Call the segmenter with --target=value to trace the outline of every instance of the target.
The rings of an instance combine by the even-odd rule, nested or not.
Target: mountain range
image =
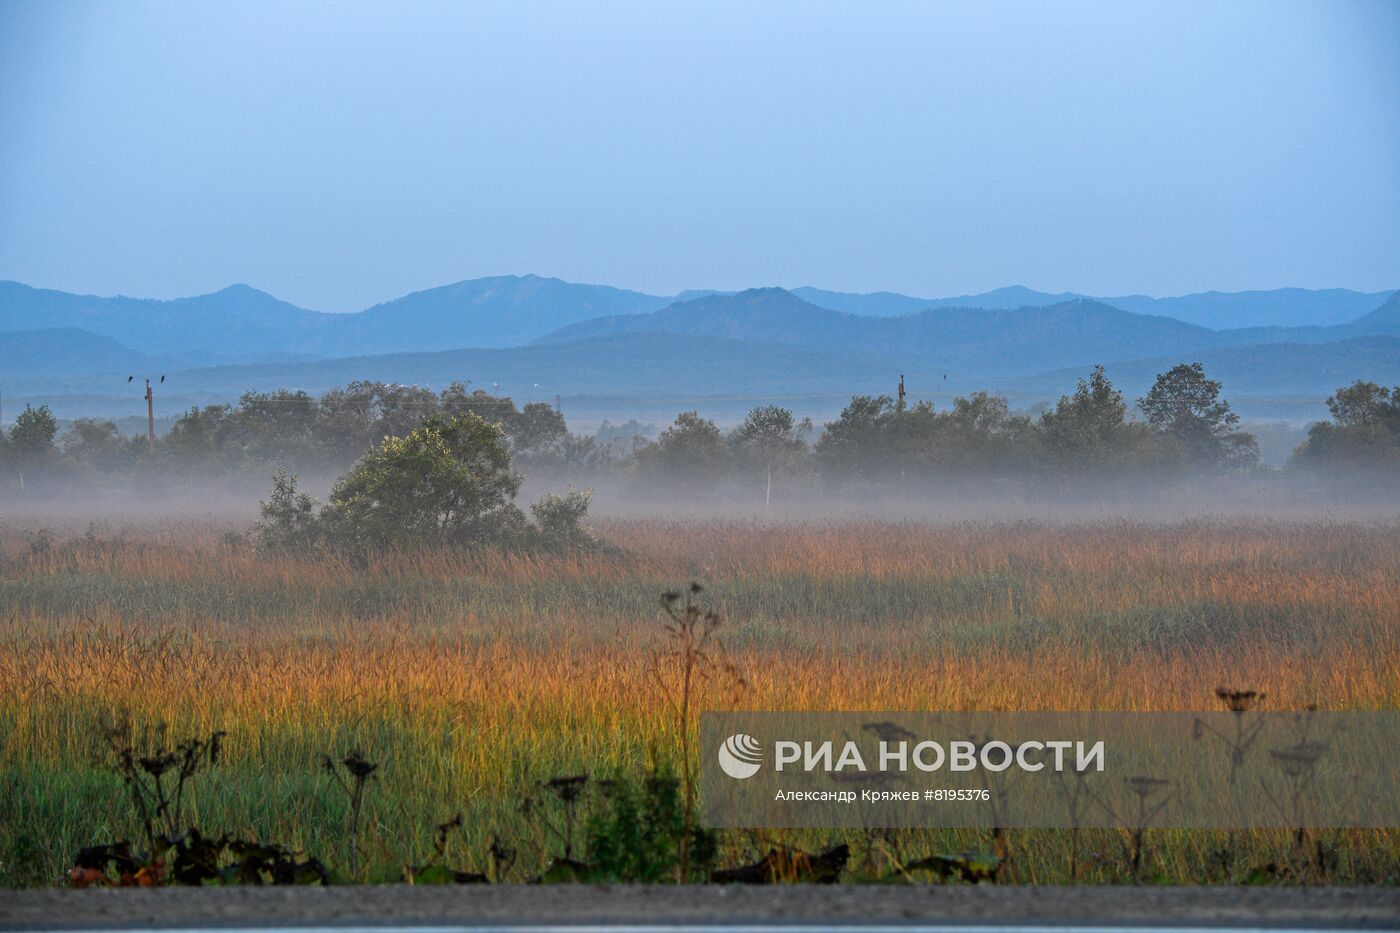
[[[1101,362],[1133,389],[1176,362],[1201,359],[1234,397],[1280,395],[1320,397],[1358,377],[1400,384],[1400,293],[1285,290],[1157,298],[1096,298],[1011,287],[977,295],[928,300],[892,293],[850,294],[810,288],[757,288],[738,292],[694,291],[671,297],[532,276],[501,276],[416,292],[350,315],[305,310],[242,284],[208,295],[168,301],[83,296],[0,282],[0,386],[9,398],[108,397],[128,408],[126,375],[170,374],[169,391],[211,399],[285,386],[319,390],[357,378],[435,385],[461,379],[526,398],[585,395],[642,398],[886,391],[900,372],[932,391],[989,388],[1052,396],[1072,388],[1074,376]]]

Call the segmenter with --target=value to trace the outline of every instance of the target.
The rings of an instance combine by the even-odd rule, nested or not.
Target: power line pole
[[[906,398],[905,379],[904,374],[900,374],[898,387],[897,400],[897,412],[901,413],[905,411],[906,403]]]
[[[146,379],[145,397],[148,407],[148,444],[153,448],[155,444],[154,415],[153,412],[153,390],[149,378]]]

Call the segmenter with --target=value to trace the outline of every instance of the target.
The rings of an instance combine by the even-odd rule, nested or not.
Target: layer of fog
[[[1400,491],[1376,489],[1374,477],[1359,476],[1351,482],[1332,475],[1325,485],[1309,477],[1277,475],[1262,477],[1181,478],[1168,484],[1140,479],[1116,479],[1067,491],[1002,481],[931,482],[918,489],[785,487],[754,486],[722,488],[701,494],[682,488],[639,487],[617,478],[572,480],[566,476],[526,477],[516,502],[523,506],[544,494],[572,487],[592,490],[591,521],[661,520],[682,522],[737,521],[760,523],[845,523],[864,522],[1077,524],[1123,522],[1166,524],[1201,521],[1224,522],[1244,521],[1382,523],[1400,521]],[[194,479],[141,490],[81,483],[46,487],[44,494],[10,499],[0,506],[0,533],[44,529],[59,537],[79,536],[89,529],[154,528],[195,525],[246,532],[258,519],[260,501],[266,498],[272,480],[244,476],[213,484]],[[336,477],[330,473],[300,476],[300,488],[324,501]]]

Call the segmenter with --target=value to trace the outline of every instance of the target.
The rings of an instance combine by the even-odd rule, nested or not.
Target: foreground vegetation
[[[707,582],[704,605],[724,619],[725,658],[736,674],[699,680],[694,708],[851,709],[1211,709],[1217,685],[1266,691],[1271,708],[1400,709],[1400,527],[1329,524],[774,525],[604,521],[595,530],[608,547],[572,552],[430,551],[381,555],[367,565],[330,553],[269,555],[218,528],[101,531],[68,542],[8,530],[0,602],[0,885],[57,883],[84,845],[145,836],[113,757],[113,723],[137,750],[218,734],[219,758],[187,790],[180,823],[315,856],[340,879],[387,880],[428,866],[496,880],[527,880],[558,870],[566,856],[594,865],[623,838],[610,778],[632,781],[634,806],[646,808],[646,776],[682,775],[680,728],[658,685],[659,652],[667,645],[657,595],[695,578]],[[777,865],[792,878],[802,876],[780,853],[846,850],[841,879],[931,879],[949,870],[931,854],[974,853],[950,878],[976,876],[976,854],[1004,849],[998,878],[1013,881],[1394,881],[1400,873],[1400,839],[1389,832],[1320,832],[1314,854],[1299,862],[1289,833],[1153,832],[1133,872],[1128,840],[1106,832],[1020,831],[997,843],[972,831],[719,833],[712,856],[715,866]],[[349,752],[375,767],[355,802]],[[610,865],[617,877],[638,877],[642,868]],[[676,818],[675,790],[657,812]],[[568,781],[588,773],[572,803]]]

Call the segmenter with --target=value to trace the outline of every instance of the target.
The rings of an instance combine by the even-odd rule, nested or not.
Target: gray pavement
[[[1324,888],[852,886],[505,886],[416,887],[393,885],[332,888],[271,888],[0,891],[0,929],[108,930],[112,929],[339,928],[370,927],[422,933],[510,928],[592,927],[596,929],[748,929],[780,923],[791,931],[846,926],[849,932],[889,928],[955,930],[969,927],[990,928],[1110,930],[1128,927],[1159,929],[1400,929],[1400,887]]]

